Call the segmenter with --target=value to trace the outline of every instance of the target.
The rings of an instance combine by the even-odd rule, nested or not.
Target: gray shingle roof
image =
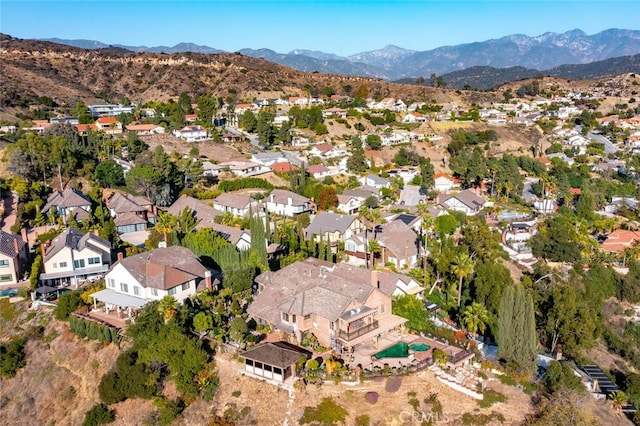
[[[84,234],[76,229],[69,227],[51,241],[50,246],[45,251],[45,261],[49,260],[49,259],[65,247],[71,248],[72,250],[79,251],[83,250],[88,247],[102,254],[103,259],[107,259],[111,256],[110,251],[105,250],[102,246],[111,247],[110,242],[99,237],[92,233],[88,233]]]
[[[205,202],[186,195],[181,195],[167,210],[167,212],[172,215],[178,217],[184,209],[187,206],[195,215],[196,220],[201,223],[213,223],[215,217],[222,215],[222,213]]]
[[[314,235],[323,235],[324,233],[337,231],[343,234],[357,217],[350,215],[343,215],[330,212],[322,212],[317,214],[311,223],[306,229],[307,238]]]
[[[46,205],[44,206],[43,211],[45,212],[49,211],[52,207],[57,206],[66,208],[71,207],[90,206],[91,202],[85,195],[71,188],[67,187],[63,192],[55,191],[48,196]]]
[[[175,287],[196,278],[204,278],[207,270],[200,262],[199,258],[190,250],[186,248],[178,246],[172,246],[165,248],[160,248],[122,259],[116,263],[121,265],[144,287],[148,287],[165,290]]]
[[[242,357],[247,359],[283,369],[287,368],[298,361],[303,355],[309,358],[313,355],[310,352],[284,342],[270,342],[255,347],[246,351],[241,354]]]
[[[22,239],[20,235],[8,233],[0,230],[0,253],[13,258],[17,257],[24,247],[26,243]],[[16,240],[17,242],[18,251],[16,251]]]
[[[214,201],[214,203],[219,205],[226,206],[238,209],[243,209],[248,207],[252,199],[248,195],[233,193],[225,193],[218,196]]]
[[[374,290],[369,281],[361,282],[333,275],[329,267],[305,261],[295,263],[275,272],[266,272],[258,276],[255,281],[262,285],[262,289],[247,309],[249,314],[275,324],[280,321],[280,311],[298,315],[305,315],[313,313],[330,320],[336,320],[353,301],[363,304]]]
[[[291,191],[278,189],[274,189],[271,193],[266,199],[272,202],[279,204],[288,205],[288,200],[290,197],[292,201],[292,205],[303,205],[310,202],[310,199],[295,193]]]
[[[138,212],[147,210],[147,206],[152,206],[151,202],[143,197],[136,197],[132,195],[116,192],[107,200],[106,205],[108,208],[114,210],[118,214],[130,212]]]

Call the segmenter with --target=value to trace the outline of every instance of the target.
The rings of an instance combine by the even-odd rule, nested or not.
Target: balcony
[[[348,331],[341,330],[337,330],[336,334],[338,338],[347,342],[362,336],[370,332],[379,328],[379,322],[376,320],[372,321],[372,322],[354,330]]]

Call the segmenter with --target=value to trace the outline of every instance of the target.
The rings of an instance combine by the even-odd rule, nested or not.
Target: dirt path
[[[18,199],[18,194],[12,191],[11,197],[7,197],[3,199],[3,203],[4,211],[1,230],[5,232],[11,233],[11,227],[15,224],[16,220],[16,214]]]

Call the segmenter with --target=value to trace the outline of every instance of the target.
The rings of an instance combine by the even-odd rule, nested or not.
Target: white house
[[[274,189],[267,197],[266,208],[269,212],[292,217],[307,212],[312,212],[314,208],[311,200],[295,193],[287,190]]]
[[[240,177],[244,177],[253,176],[266,173],[270,171],[270,167],[266,167],[261,164],[256,163],[249,161],[228,161],[217,164],[221,171],[222,170],[227,170],[231,171],[234,175]]]
[[[482,209],[486,203],[486,200],[478,195],[472,189],[468,189],[453,195],[446,196],[440,201],[439,205],[443,208],[447,210],[460,211],[469,216],[474,215]]]
[[[307,172],[316,179],[322,179],[324,178],[332,175],[330,169],[323,165],[312,165],[307,168]]]
[[[252,205],[252,200],[248,195],[236,193],[223,193],[214,199],[213,208],[223,213],[230,212],[235,216],[239,216],[241,217],[247,215]]]
[[[427,121],[427,116],[421,113],[417,112],[411,112],[407,114],[406,114],[401,122],[406,123],[423,123]]]
[[[127,309],[129,317],[133,316],[135,310],[140,308],[150,301],[159,300],[169,295],[181,303],[199,290],[211,287],[211,272],[201,264],[199,258],[188,249],[180,246],[172,246],[165,248],[160,248],[118,260],[105,276],[106,289],[97,292],[93,294],[95,308],[96,302],[104,302],[107,313],[112,310],[122,311]]]
[[[73,228],[67,228],[50,242],[46,243],[41,246],[44,264],[44,271],[39,278],[46,285],[53,287],[72,285],[77,286],[79,281],[88,279],[101,277],[108,269],[111,262],[111,244],[107,241],[90,232],[85,234]]]
[[[363,186],[364,185],[372,187],[379,189],[385,188],[389,188],[391,185],[390,181],[374,174],[370,174],[366,176],[359,179]]]
[[[209,140],[210,138],[206,129],[199,125],[190,125],[185,127],[181,129],[174,130],[173,135],[187,142],[195,142],[200,141]]]
[[[364,198],[354,196],[345,194],[338,194],[338,203],[337,210],[345,213],[346,214],[354,214],[358,213],[359,209],[363,204]]]
[[[27,265],[27,245],[20,235],[8,233],[0,230],[0,286],[15,284],[22,279],[22,275]]]
[[[448,174],[444,173],[437,173],[434,177],[434,189],[439,192],[444,193],[448,193],[452,189],[460,186],[460,180]]]

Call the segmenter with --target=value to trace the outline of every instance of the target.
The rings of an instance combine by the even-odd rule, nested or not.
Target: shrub
[[[111,410],[104,404],[100,403],[95,405],[89,410],[85,413],[85,417],[83,422],[83,426],[89,426],[109,424],[115,420],[115,416],[112,410]]]
[[[339,423],[344,423],[344,422],[349,412],[339,405],[331,398],[325,397],[317,407],[305,407],[303,414],[300,420],[300,424],[309,424],[332,425]]]
[[[365,400],[371,404],[376,404],[379,398],[379,394],[378,393],[373,391],[370,391],[365,394]]]
[[[511,377],[507,375],[497,375],[498,380],[502,383],[509,386],[516,386],[517,383],[516,380]]]
[[[68,292],[61,295],[58,300],[58,304],[55,309],[55,315],[56,319],[60,320],[64,320],[68,319],[71,313],[76,310],[83,305],[83,301],[81,297],[81,290],[73,290],[75,291]]]
[[[99,393],[101,400],[107,404],[119,402],[127,398],[132,398],[137,397],[150,399],[156,392],[155,380],[157,380],[152,371],[145,365],[137,362],[138,356],[137,352],[129,350],[121,354],[117,359],[115,369],[104,375],[99,385]]]
[[[358,426],[369,426],[370,424],[370,419],[368,415],[364,414],[363,415],[357,416],[355,419],[355,425]]]
[[[506,397],[502,394],[496,391],[488,389],[490,390],[486,390],[483,394],[483,400],[478,400],[479,407],[483,408],[487,408],[493,405],[493,404],[506,401]]]
[[[390,393],[394,393],[398,391],[400,388],[402,383],[402,379],[401,376],[392,376],[387,378],[387,380],[385,384],[385,391]]]
[[[25,354],[24,350],[26,341],[20,338],[19,339],[15,339],[5,344],[0,344],[0,376],[4,378],[10,378],[15,376],[18,370],[26,365]]]
[[[241,396],[241,391],[237,390],[235,391],[233,391],[232,394],[233,397],[237,397],[236,398]]]

